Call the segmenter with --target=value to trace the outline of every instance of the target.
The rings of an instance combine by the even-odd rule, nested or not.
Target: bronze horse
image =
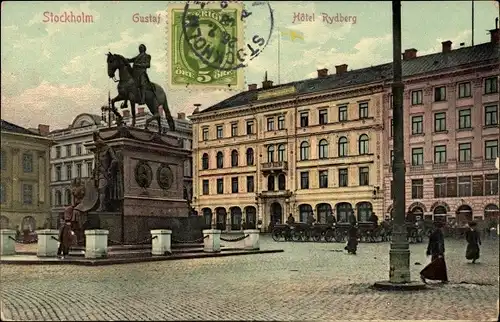
[[[122,118],[116,109],[115,102],[124,101],[120,108],[127,108],[127,101],[131,102],[132,126],[135,126],[136,116],[135,106],[139,99],[139,91],[137,86],[133,77],[132,68],[124,56],[117,54],[107,53],[107,66],[108,76],[119,83],[117,84],[118,95],[111,100],[111,108],[113,112],[118,118],[118,122],[121,123]],[[158,109],[161,105],[166,115],[167,122],[171,131],[175,131],[175,124],[168,107],[166,94],[162,87],[152,82],[150,88],[146,88],[146,96],[145,101],[148,108],[153,116],[146,120],[145,128],[147,129],[151,121],[157,120],[158,124],[158,132],[160,135],[162,131],[161,124],[161,116]],[[117,69],[119,72],[119,81],[115,80],[115,73]]]

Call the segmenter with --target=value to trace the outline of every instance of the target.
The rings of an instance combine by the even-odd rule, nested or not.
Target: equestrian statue
[[[153,115],[146,120],[145,128],[147,129],[151,121],[157,120],[158,124],[158,133],[162,134],[160,107],[164,110],[168,125],[171,131],[175,131],[175,124],[168,107],[166,93],[160,85],[151,82],[146,72],[149,67],[150,69],[151,56],[146,53],[146,46],[142,43],[139,47],[139,54],[135,57],[128,59],[118,54],[112,54],[110,51],[107,55],[107,69],[109,77],[119,84],[117,85],[118,95],[110,101],[110,109],[117,117],[117,123],[122,124],[122,117],[115,106],[115,102],[122,101],[121,109],[127,108],[127,102],[130,101],[132,118],[132,126],[135,127],[136,117],[135,107],[136,103],[140,105],[146,104],[148,108]],[[115,73],[117,69],[119,73],[119,80],[115,80]],[[133,68],[129,65],[133,62]]]

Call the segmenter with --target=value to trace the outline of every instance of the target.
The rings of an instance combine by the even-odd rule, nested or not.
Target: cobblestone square
[[[446,240],[446,253],[450,284],[432,286],[426,291],[397,293],[371,290],[371,284],[388,278],[389,243],[362,243],[356,256],[344,254],[342,243],[276,243],[268,236],[262,236],[261,249],[283,248],[285,253],[144,263],[97,267],[63,266],[30,266],[2,265],[1,270],[1,308],[4,319],[21,320],[246,320],[302,321],[307,320],[392,320],[413,319],[438,320],[442,319],[488,321],[496,321],[498,316],[498,278],[499,264],[498,241],[484,240],[479,265],[468,264],[465,258],[465,241]],[[425,255],[426,243],[410,245],[412,277],[418,280],[418,273],[428,261]]]

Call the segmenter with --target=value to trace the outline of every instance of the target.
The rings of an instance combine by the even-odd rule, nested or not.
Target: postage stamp
[[[169,70],[169,85],[174,88],[192,88],[233,89],[238,90],[244,87],[244,69],[222,70],[210,65],[210,61],[216,61],[227,66],[233,66],[235,62],[232,46],[238,45],[240,47],[244,45],[244,22],[239,18],[243,10],[243,3],[231,3],[222,9],[218,2],[205,4],[203,8],[192,6],[186,10],[186,4],[170,4],[168,10],[168,48]],[[197,26],[185,33],[183,23],[186,23],[185,15],[193,20],[197,20]],[[209,60],[209,62],[204,61],[196,55],[197,51]],[[198,37],[201,33],[206,37]],[[195,52],[190,46],[195,46]]]

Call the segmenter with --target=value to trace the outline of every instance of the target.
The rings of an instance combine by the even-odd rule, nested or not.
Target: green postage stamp
[[[243,68],[228,70],[239,62],[235,59],[238,49],[245,45],[243,22],[240,18],[244,6],[240,3],[231,3],[223,8],[218,2],[206,3],[203,8],[198,5],[170,4],[168,8],[168,42],[169,84],[171,88],[227,89],[234,90],[240,90],[244,88],[244,81]],[[183,18],[186,17],[185,26],[183,26]],[[201,54],[204,59],[200,59]]]

